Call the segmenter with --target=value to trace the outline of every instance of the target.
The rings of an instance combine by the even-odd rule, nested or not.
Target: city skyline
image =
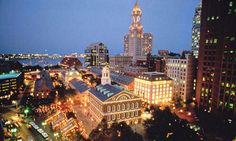
[[[123,52],[123,36],[127,33],[127,29],[131,22],[131,11],[136,0],[128,1],[105,1],[69,1],[52,1],[48,2],[42,0],[36,2],[22,1],[19,3],[16,1],[5,1],[3,0],[0,5],[1,9],[0,16],[0,24],[2,25],[0,29],[0,53],[58,53],[62,54],[75,52],[80,53],[84,53],[84,49],[91,43],[98,42],[100,41],[106,44],[112,56]],[[148,2],[139,1],[143,13],[142,20],[145,30],[153,34],[153,54],[157,54],[157,50],[166,49],[178,52],[191,49],[191,39],[192,21],[195,9],[199,3],[199,1],[187,1],[183,3],[179,0],[171,3],[168,1],[155,1],[153,0]],[[94,22],[92,22],[90,17],[94,17]]]

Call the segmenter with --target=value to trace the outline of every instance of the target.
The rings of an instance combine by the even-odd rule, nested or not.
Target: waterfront
[[[34,66],[38,65],[42,67],[49,66],[53,66],[59,64],[60,62],[63,58],[54,58],[56,59],[52,58],[34,58],[32,59],[18,59],[18,60],[22,65],[27,66],[29,65]],[[79,59],[83,64],[84,60],[83,58],[79,58]]]

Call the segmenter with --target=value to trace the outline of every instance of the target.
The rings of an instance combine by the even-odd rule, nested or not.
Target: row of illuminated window
[[[219,16],[209,16],[208,18],[207,16],[207,21],[211,21],[210,20],[212,21],[220,19],[219,18]]]
[[[226,83],[222,82],[221,85],[221,86],[225,86],[227,88],[231,88],[229,87],[234,88],[236,87],[235,84],[231,84],[230,86],[230,83]]]
[[[225,102],[224,105],[224,107],[229,107],[227,108],[233,109],[235,105],[234,103],[229,103]],[[219,103],[220,108],[222,105],[223,107],[223,102],[221,100]]]
[[[139,103],[137,102],[133,103],[129,104],[131,103],[124,104],[124,103],[120,105],[121,104],[115,105],[111,105],[113,106],[108,105],[107,108],[107,112],[115,112],[119,111],[123,110],[121,111],[133,109],[137,108],[135,109],[139,108]]]
[[[1,96],[0,95],[0,99],[8,99],[15,93],[12,92],[7,95]]]
[[[154,100],[150,101],[152,104],[156,104],[170,102],[171,100],[171,98],[165,98],[167,99],[158,100]]]
[[[153,88],[157,87],[155,88],[162,88],[169,87],[169,84],[165,84],[153,85],[149,86],[151,85],[140,83],[135,83],[135,86],[138,88],[142,88],[140,89],[145,88],[146,88],[146,89],[151,87]]]
[[[159,95],[154,95],[153,93],[152,98],[153,99],[159,99],[164,98],[168,98],[172,97],[172,92],[171,94],[167,94]]]
[[[231,50],[229,51],[224,51],[225,54],[230,53],[231,54],[236,53],[236,51]]]
[[[156,99],[165,98],[172,97],[172,92],[168,93],[164,93],[157,95],[159,94],[152,94],[152,99]],[[147,99],[149,99],[150,95],[148,94],[144,94],[144,98]]]
[[[170,89],[171,91],[172,89],[172,87],[170,87],[164,88],[166,87],[162,88],[158,88],[158,87],[150,89],[151,88],[146,88],[142,87],[138,86],[140,87],[135,87],[135,89],[140,89],[141,90],[150,92],[151,91],[165,91]]]
[[[212,44],[212,43],[216,44],[218,41],[218,39],[216,38],[212,39],[206,39],[205,43],[208,44]]]
[[[135,112],[130,112],[118,114],[108,115],[107,117],[107,121],[116,120],[117,118],[117,120],[121,119],[125,119],[129,118],[138,117],[139,116],[138,111],[133,111]]]

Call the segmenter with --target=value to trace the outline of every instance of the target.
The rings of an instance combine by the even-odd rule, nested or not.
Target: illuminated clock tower
[[[136,60],[145,60],[146,58],[147,53],[151,52],[152,46],[152,34],[150,33],[143,33],[143,27],[141,21],[142,11],[139,6],[138,2],[136,0],[136,2],[133,9],[131,14],[132,18],[132,22],[129,28],[129,32],[124,38],[124,55],[129,56],[133,56],[133,62],[134,64],[138,61]]]

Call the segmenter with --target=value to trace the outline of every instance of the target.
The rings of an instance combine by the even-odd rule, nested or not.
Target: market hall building
[[[92,117],[96,122],[100,122],[103,118],[104,119],[110,124],[116,121],[116,122],[120,122],[124,121],[128,124],[136,124],[141,122],[141,98],[124,90],[118,86],[114,85],[107,84],[103,85],[98,85],[96,88],[92,88],[88,91],[90,92],[89,99],[89,112],[92,116]]]

